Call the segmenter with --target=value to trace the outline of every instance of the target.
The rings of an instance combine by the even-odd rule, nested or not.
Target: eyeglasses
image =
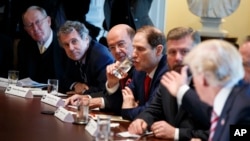
[[[39,20],[37,20],[33,23],[26,25],[24,25],[25,28],[30,29],[36,25],[36,26],[40,27],[43,23],[44,21],[47,17],[47,16]]]
[[[121,41],[116,44],[111,46],[109,46],[109,50],[112,52],[116,50],[116,47],[120,48],[118,49],[125,48],[126,42],[125,41]]]

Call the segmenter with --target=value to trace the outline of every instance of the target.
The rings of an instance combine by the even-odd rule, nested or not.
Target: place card
[[[95,136],[97,133],[97,123],[94,119],[90,119],[90,120],[87,125],[86,124],[85,130],[87,130],[91,136]]]
[[[0,76],[0,87],[2,87],[6,88],[8,85],[8,79],[4,78],[1,78]]]
[[[44,94],[41,99],[41,101],[48,104],[56,107],[63,106],[64,106],[64,100],[63,102],[62,98],[59,97],[51,94]]]
[[[71,111],[69,111],[64,108],[60,106],[55,112],[54,116],[56,117],[62,121],[70,123],[73,123],[74,122],[74,118],[72,114],[69,112]]]
[[[33,98],[33,94],[32,93],[29,89],[30,88],[27,88],[19,87],[14,85],[10,85],[6,88],[5,93],[8,94],[14,95],[27,98]]]

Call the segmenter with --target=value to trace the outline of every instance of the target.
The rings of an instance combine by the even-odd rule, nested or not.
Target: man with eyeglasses
[[[130,125],[128,129],[129,132],[137,134],[143,134],[147,130],[151,130],[154,134],[155,137],[164,139],[179,140],[189,140],[192,138],[200,138],[203,140],[207,140],[208,136],[207,130],[209,129],[209,123],[206,125],[201,122],[193,117],[185,108],[191,108],[179,106],[179,103],[177,103],[177,99],[171,95],[169,90],[164,84],[167,73],[172,71],[180,73],[180,71],[183,66],[183,60],[187,53],[196,45],[200,42],[200,37],[198,33],[191,28],[187,27],[176,27],[169,31],[167,38],[167,64],[170,70],[162,76],[160,85],[157,90],[154,98],[149,106],[140,114],[136,118]],[[189,86],[193,88],[193,84],[188,79]],[[198,97],[198,94],[194,99]]]
[[[245,40],[241,46],[240,45],[239,51],[242,57],[243,61],[243,65],[245,74],[244,79],[246,82],[250,82],[250,35],[248,36],[247,36]]]
[[[31,6],[23,13],[22,17],[24,28],[28,35],[22,36],[20,41],[18,44],[18,49],[17,53],[18,57],[18,63],[17,67],[20,72],[20,79],[24,78],[29,77],[33,80],[42,83],[46,83],[49,78],[59,79],[59,91],[63,92],[64,88],[61,84],[62,79],[64,74],[65,63],[68,59],[64,51],[60,46],[57,39],[56,33],[52,30],[51,25],[51,18],[47,14],[45,10],[41,7],[35,6]]]
[[[107,39],[108,47],[113,57],[115,58],[116,62],[113,63],[107,66],[107,68],[110,67],[116,67],[121,62],[128,56],[132,56],[132,54],[133,48],[132,43],[135,33],[134,29],[131,27],[125,24],[118,24],[111,28],[107,35]],[[112,110],[109,104],[109,100],[111,100],[106,96],[108,95],[106,90],[102,92],[91,95],[90,104],[90,108],[101,108],[101,110],[114,112],[115,114],[119,114],[116,110]],[[113,85],[119,85],[119,87],[123,88],[130,83],[133,73],[134,67],[132,67],[128,72],[126,77],[122,79],[119,79],[113,75],[109,76],[111,75],[106,74],[108,80],[106,81],[112,81]],[[73,104],[77,101],[88,97],[80,95],[73,95],[73,96],[67,99],[65,104]],[[106,83],[106,87],[108,87],[108,83]]]

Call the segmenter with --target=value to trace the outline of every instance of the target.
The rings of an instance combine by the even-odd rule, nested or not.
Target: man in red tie
[[[109,92],[110,103],[115,110],[120,110],[122,117],[126,119],[132,120],[142,111],[150,104],[154,96],[155,91],[159,84],[161,76],[167,71],[165,49],[166,51],[166,39],[164,34],[158,29],[152,26],[143,26],[142,28],[138,29],[133,40],[133,51],[132,55],[133,61],[133,65],[136,70],[133,75],[131,82],[128,86],[123,89],[120,88],[119,85],[112,85],[112,81],[114,77],[112,72],[115,67],[107,67],[107,76],[108,74],[107,88],[108,94]],[[147,76],[151,78],[151,82],[147,82],[147,84],[145,87],[144,83]]]
[[[139,114],[136,118],[130,125],[128,129],[131,133],[139,134],[143,134],[148,128],[153,132],[155,137],[164,139],[175,140],[190,140],[191,138],[198,137],[203,140],[207,140],[208,135],[204,129],[208,130],[210,125],[203,125],[197,120],[192,117],[183,107],[178,105],[176,98],[172,96],[167,88],[162,84],[160,84],[153,99],[151,103],[144,111]],[[183,65],[183,60],[186,54],[196,45],[200,42],[200,37],[198,32],[189,27],[176,27],[169,31],[167,38],[167,52],[166,50],[167,58],[167,63],[170,70],[169,71],[173,71],[179,73]],[[188,84],[192,87],[192,82]],[[166,72],[162,78],[167,74]]]

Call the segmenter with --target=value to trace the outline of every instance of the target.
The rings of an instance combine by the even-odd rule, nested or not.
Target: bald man
[[[116,66],[126,58],[126,56],[132,56],[132,54],[133,48],[132,43],[135,33],[134,29],[131,27],[125,24],[119,24],[110,29],[110,30],[107,35],[107,39],[108,47],[110,51],[114,58],[115,58],[116,62],[107,66],[108,67],[114,67]],[[90,99],[90,108],[99,108],[110,111],[109,98],[104,95],[108,95],[106,91],[103,92],[90,95],[95,98]],[[127,77],[120,80],[113,75],[107,73],[107,79],[106,88],[108,87],[112,87],[116,85],[121,86],[119,87],[124,88],[130,82],[130,78],[132,78],[133,70],[133,68],[128,72]],[[74,95],[70,97],[69,97],[66,102],[65,104],[73,104],[73,105],[79,100],[86,99],[84,98],[88,98],[91,96],[82,95]],[[117,112],[113,110],[111,111],[117,113],[120,109],[118,107]]]

